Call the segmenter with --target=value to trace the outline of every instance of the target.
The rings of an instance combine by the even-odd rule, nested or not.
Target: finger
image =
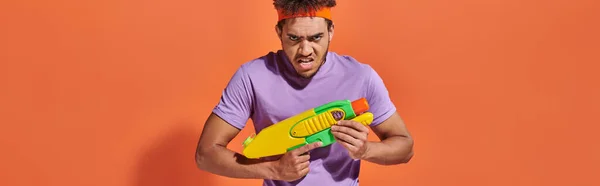
[[[308,174],[310,169],[310,168],[311,167],[307,166],[305,167],[301,169],[300,168],[299,174],[300,176],[304,176]]]
[[[317,142],[305,145],[299,148],[295,149],[291,152],[293,155],[298,156],[316,148],[320,147],[322,143],[320,141],[318,142]]]
[[[298,164],[295,166],[297,170],[302,170],[308,168],[310,166],[310,162],[306,161],[307,162],[303,162],[299,164]]]
[[[347,149],[348,151],[353,152],[357,151],[358,148],[354,146],[349,143],[342,140],[336,139],[338,143],[340,143],[343,147]]]
[[[310,159],[310,155],[306,154],[308,155],[302,155],[297,157],[296,162],[297,163],[308,162]]]
[[[353,128],[344,125],[341,125],[337,126],[332,126],[331,128],[332,132],[339,132],[344,133],[352,137],[357,139],[366,140],[366,136],[365,134],[358,131]]]
[[[357,139],[345,133],[333,131],[332,133],[336,139],[340,139],[340,140],[349,144],[353,146],[359,146],[360,140]]]
[[[351,120],[340,120],[339,122],[338,120],[338,125],[351,127],[352,128],[360,132],[363,132],[368,133],[369,131],[367,127],[358,122]]]

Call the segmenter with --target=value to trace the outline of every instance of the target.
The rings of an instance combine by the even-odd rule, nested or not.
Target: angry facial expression
[[[333,28],[328,29],[328,25],[324,18],[316,17],[298,17],[286,20],[286,21],[281,30],[277,27],[276,29],[281,41],[282,47],[292,65],[298,74],[303,77],[308,78],[312,77],[317,72],[319,68],[324,62],[333,33]]]

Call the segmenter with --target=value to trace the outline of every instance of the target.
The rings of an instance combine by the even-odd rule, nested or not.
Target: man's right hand
[[[308,152],[312,150],[321,146],[323,144],[320,142],[316,142],[314,143],[308,144],[288,152],[282,156],[279,160],[275,162],[274,168],[275,178],[276,180],[291,181],[297,180],[309,173],[309,163],[310,156]]]

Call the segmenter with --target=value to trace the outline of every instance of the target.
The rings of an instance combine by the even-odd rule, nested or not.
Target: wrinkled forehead
[[[287,32],[292,33],[298,35],[312,35],[317,33],[326,32],[327,32],[327,23],[324,18],[318,17],[298,17],[296,18],[292,18],[288,19],[284,25],[284,29],[283,27],[284,32]]]

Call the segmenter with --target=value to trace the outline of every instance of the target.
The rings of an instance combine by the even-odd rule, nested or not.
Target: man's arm
[[[195,156],[196,162],[199,169],[215,174],[233,178],[264,179],[273,179],[274,162],[265,162],[253,159],[251,160],[240,154],[228,149],[227,146],[233,138],[235,138],[250,117],[252,112],[253,102],[253,94],[251,84],[251,80],[243,65],[233,75],[223,91],[219,104],[215,107],[205,123],[202,133],[199,140]]]
[[[370,162],[383,165],[391,165],[405,163],[409,162],[413,155],[413,140],[405,125],[404,121],[401,118],[398,113],[394,113],[387,119],[380,124],[371,128],[374,133],[380,138],[380,142],[367,141],[366,149],[363,159]]]
[[[261,179],[273,179],[274,171],[272,167],[273,162],[262,161],[255,159],[249,159],[242,155],[226,148],[227,146],[232,139],[238,134],[240,130],[230,125],[215,114],[211,113],[206,122],[197,146],[195,157],[198,168],[205,171],[224,176],[234,178]]]

